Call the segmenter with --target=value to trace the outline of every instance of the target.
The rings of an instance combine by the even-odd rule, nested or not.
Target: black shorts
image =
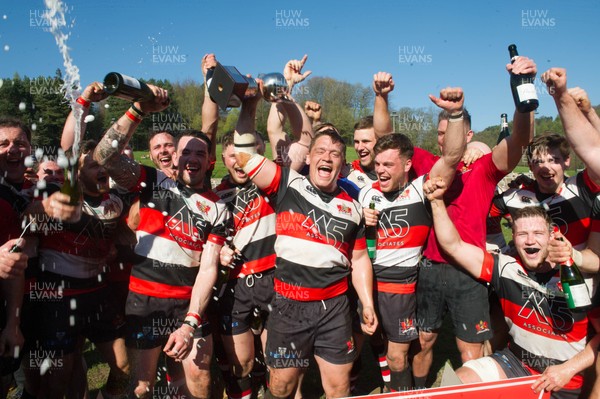
[[[129,292],[126,305],[126,347],[138,349],[151,349],[165,345],[171,333],[175,332],[182,324],[189,309],[190,299],[157,298],[133,292]],[[207,321],[203,319],[201,325],[194,331],[194,338],[207,337],[210,333],[210,327]]]
[[[123,323],[117,316],[118,310],[109,289],[106,285],[98,287],[100,278],[80,279],[72,278],[48,272],[42,272],[34,285],[29,287],[28,298],[28,305],[35,321],[35,331],[27,334],[28,338],[35,337],[38,346],[30,348],[30,360],[32,355],[36,358],[43,355],[52,358],[56,356],[63,356],[76,350],[82,337],[86,338],[95,343],[109,342],[123,336]]]
[[[261,273],[252,274],[242,278],[233,279],[229,281],[223,294],[217,303],[219,312],[221,332],[226,335],[236,335],[241,334],[249,330],[252,317],[255,308],[259,309],[264,324],[267,319],[269,312],[269,307],[274,295],[273,280],[274,268]]]
[[[20,353],[16,353],[12,354],[9,354],[9,356],[4,356],[0,357],[0,376],[6,376],[11,374],[16,371],[19,367],[21,355]],[[0,310],[0,332],[4,329],[6,325],[6,308],[4,305]]]
[[[376,299],[376,307],[378,314],[379,322],[388,340],[395,343],[406,343],[414,340],[418,338],[417,324],[415,319],[416,315],[416,293],[404,294],[399,294],[383,292],[377,292]]]
[[[459,268],[449,264],[433,262],[425,258],[420,266],[417,282],[417,315],[420,330],[427,332],[435,331],[441,328],[446,311],[449,311],[453,323],[455,336],[463,341],[471,343],[479,343],[492,338],[493,334],[491,327],[487,286],[479,282]]]
[[[347,364],[353,362],[358,355],[356,350],[352,333],[351,320],[348,297],[344,295],[321,301],[301,301],[291,300],[277,294],[272,303],[272,308],[269,320],[267,325],[268,331],[266,350],[267,365],[274,368],[308,368],[312,355],[316,355],[333,364]]]

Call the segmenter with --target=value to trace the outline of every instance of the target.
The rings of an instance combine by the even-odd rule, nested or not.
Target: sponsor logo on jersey
[[[205,213],[203,214],[208,214],[208,213],[210,210],[210,206],[203,202],[198,200],[197,202],[196,200],[196,206],[200,212]]]
[[[308,184],[305,186],[305,190],[309,193],[315,196],[317,195],[317,193],[315,189],[312,185]]]
[[[338,204],[337,207],[339,213],[347,215],[352,215],[352,212],[351,208],[342,204]]]

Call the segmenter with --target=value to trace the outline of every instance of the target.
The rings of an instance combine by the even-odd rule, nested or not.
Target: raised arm
[[[217,61],[214,54],[205,54],[202,59],[201,67],[205,85],[204,100],[202,106],[202,126],[201,130],[211,139],[210,158],[211,162],[216,161],[216,146],[217,142],[216,138],[217,134],[219,115],[218,105],[213,101],[208,93],[208,86],[206,83],[206,77],[208,70],[216,67]]]
[[[534,131],[534,112],[525,113],[521,113],[515,110],[513,118],[513,133],[496,145],[492,151],[492,156],[495,166],[502,172],[509,173],[516,167],[522,156],[523,150],[533,139]],[[533,60],[523,56],[519,56],[513,63],[506,66],[509,73],[522,74],[535,74],[538,70]]]
[[[464,105],[464,95],[461,88],[447,88],[440,91],[440,98],[431,95],[429,96],[432,102],[450,114],[448,125],[444,138],[444,143],[442,149],[442,157],[435,163],[430,172],[430,179],[442,179],[446,186],[449,186],[453,179],[455,174],[456,168],[462,157],[466,146],[466,131],[462,114]]]
[[[89,114],[91,103],[101,101],[108,97],[108,95],[104,90],[103,85],[99,82],[93,82],[85,88],[83,92],[76,102],[82,106],[81,125],[81,129],[82,135],[85,131],[86,126],[85,117]],[[74,142],[76,126],[76,121],[72,110],[66,119],[61,138],[61,148],[65,151],[69,150],[72,146]]]
[[[247,99],[243,101],[240,113],[234,134],[234,145],[237,162],[259,188],[263,189],[269,186],[275,177],[277,169],[276,163],[256,153],[255,118],[257,104],[260,100],[260,94],[255,97]],[[259,86],[262,85],[262,81],[258,81]]]
[[[431,203],[434,226],[438,242],[443,251],[459,265],[476,278],[479,278],[481,275],[485,252],[483,249],[470,244],[463,241],[448,214],[444,202],[442,198],[447,186],[441,179],[432,180],[430,179],[424,185],[424,191]]]
[[[552,68],[542,74],[542,80],[547,84],[549,93],[551,94],[555,101],[566,136],[574,151],[584,162],[588,168],[588,172],[592,172],[594,180],[599,184],[600,168],[600,159],[597,155],[597,149],[600,148],[600,134],[580,110],[576,101],[568,92],[567,87],[567,77],[566,70],[562,68]]]
[[[168,94],[166,90],[152,85],[148,85],[155,95],[154,100],[143,102],[137,102],[120,118],[110,127],[101,139],[94,152],[94,158],[100,165],[104,166],[107,172],[116,183],[122,187],[129,189],[135,186],[139,180],[141,168],[139,164],[122,154],[122,150],[129,141],[144,116],[149,113],[154,112],[159,112],[167,108],[169,103]]]
[[[384,72],[378,72],[373,79],[373,89],[375,93],[374,111],[373,118],[373,125],[376,137],[379,138],[393,131],[393,128],[388,107],[388,96],[391,91],[393,91],[395,85],[391,74]]]
[[[319,103],[312,101],[305,101],[304,107],[305,113],[311,122],[313,127],[321,123],[322,109],[321,105]]]

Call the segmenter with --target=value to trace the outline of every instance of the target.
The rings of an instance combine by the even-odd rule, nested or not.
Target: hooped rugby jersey
[[[585,170],[572,177],[567,177],[556,193],[551,195],[543,194],[538,191],[536,183],[522,188],[510,189],[501,194],[494,197],[490,211],[490,218],[497,218],[509,214],[513,215],[516,210],[529,206],[539,206],[544,207],[554,223],[575,248],[580,250],[584,248],[590,232],[600,232],[600,200],[597,195],[593,193],[593,185]]]
[[[508,348],[531,370],[540,373],[550,365],[563,363],[583,350],[587,342],[588,317],[586,313],[574,313],[569,310],[563,292],[559,287],[560,279],[558,269],[545,273],[534,273],[524,268],[519,260],[503,254],[498,255],[486,253],[480,279],[491,283],[498,295],[509,330],[510,339]],[[574,389],[582,386],[582,375],[576,375],[564,388]]]
[[[423,193],[423,183],[428,176],[422,176],[411,182],[403,189],[392,197],[381,192],[378,182],[361,190],[359,200],[363,208],[368,208],[372,201],[375,205],[375,209],[379,211],[378,230],[375,261],[373,265],[378,291],[393,293],[410,293],[415,292],[418,264],[432,224],[432,220],[430,204]]]
[[[238,278],[275,268],[275,251],[274,247],[276,235],[275,229],[276,221],[276,215],[271,201],[255,184],[250,181],[242,185],[232,183],[230,179],[226,178],[214,189],[215,193],[225,202],[233,217],[233,227],[234,231],[233,246],[242,253],[242,262],[230,274],[230,278]]]
[[[346,191],[339,189],[333,194],[323,193],[310,183],[309,179],[292,170],[278,166],[276,174],[271,185],[263,190],[269,196],[276,194],[276,207],[277,216],[275,249],[277,266],[274,278],[275,291],[282,296],[295,300],[308,301],[328,299],[344,293],[348,287],[352,253],[354,249],[366,249],[362,211],[359,203],[353,200]],[[260,165],[248,174],[252,178],[260,169]]]
[[[46,215],[38,215],[35,222],[35,229],[38,233],[39,239],[39,262],[41,270],[75,278],[83,279],[96,277],[102,272],[106,265],[106,258],[110,251],[118,221],[123,212],[123,202],[116,192],[112,191],[93,198],[84,194],[80,221],[73,223],[66,223],[60,222]]]
[[[353,161],[350,165],[350,170],[348,174],[347,179],[358,186],[359,190],[365,187],[368,187],[377,182],[377,176],[374,170],[372,171],[366,172],[361,165],[359,159]]]
[[[137,244],[134,251],[142,258],[133,266],[129,287],[131,291],[150,296],[165,298],[189,299],[199,269],[200,259],[204,244],[210,241],[218,245],[224,244],[230,218],[230,214],[225,205],[214,192],[208,190],[198,193],[169,178],[162,172],[150,167],[142,166],[139,182],[140,198],[140,221],[136,230]]]

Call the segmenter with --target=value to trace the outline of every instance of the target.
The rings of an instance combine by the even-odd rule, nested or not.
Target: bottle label
[[[520,102],[536,99],[537,99],[537,95],[535,87],[533,83],[525,83],[518,86],[517,87],[517,91],[519,98]]]
[[[368,255],[371,260],[374,260],[376,255],[376,240],[372,239],[367,239],[367,247]]]
[[[568,307],[571,309],[588,306],[591,305],[591,299],[589,295],[587,287],[585,283],[583,283],[572,285],[568,283],[562,283],[563,290],[566,298]]]
[[[126,75],[121,75],[123,79],[124,84],[128,86],[133,87],[139,90],[141,87],[140,83],[137,79],[130,77]]]

